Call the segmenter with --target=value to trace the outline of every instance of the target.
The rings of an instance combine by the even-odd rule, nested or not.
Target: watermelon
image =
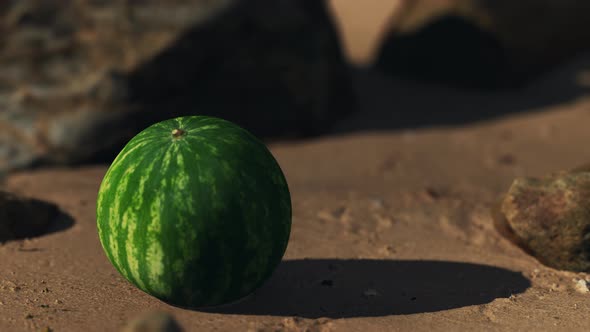
[[[107,257],[122,276],[141,290],[172,305],[194,308],[212,306],[234,302],[250,294],[266,281],[280,262],[286,249],[291,229],[291,201],[287,182],[277,162],[264,144],[246,130],[226,120],[203,116],[188,116],[168,120],[152,125],[132,138],[111,164],[100,186],[97,201],[97,225],[99,238]]]

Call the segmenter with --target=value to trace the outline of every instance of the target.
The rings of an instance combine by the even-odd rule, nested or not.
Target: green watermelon
[[[246,130],[230,122],[218,118],[201,116],[188,116],[168,120],[152,125],[130,140],[116,158],[106,173],[99,190],[97,202],[97,225],[100,241],[108,258],[121,275],[140,289],[170,304],[194,308],[224,304],[236,301],[253,292],[268,279],[283,257],[289,238],[291,226],[291,201],[287,182],[278,164],[266,146]]]

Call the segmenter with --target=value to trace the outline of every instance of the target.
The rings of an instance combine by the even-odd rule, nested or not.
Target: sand
[[[361,66],[367,65],[375,60],[377,50],[387,31],[389,21],[393,18],[403,2],[399,0],[381,1],[371,1],[360,3],[356,0],[330,0],[328,1],[333,17],[333,21],[340,33],[342,47],[349,60],[354,63]]]
[[[187,331],[590,331],[588,274],[559,271],[544,266],[498,234],[494,229],[489,209],[517,176],[536,176],[590,162],[590,99],[588,79],[589,56],[563,66],[522,91],[491,93],[463,92],[441,87],[389,79],[362,70],[354,74],[362,112],[341,122],[333,134],[305,141],[274,143],[270,147],[286,173],[293,197],[293,229],[285,258],[272,278],[252,296],[235,305],[203,311],[180,309],[166,304],[138,290],[121,277],[107,259],[98,240],[95,217],[96,193],[108,165],[33,170],[10,175],[2,186],[16,192],[55,203],[65,212],[55,233],[0,245],[0,331],[35,331],[48,327],[53,331],[117,331],[136,316],[155,310],[171,313]],[[386,18],[385,9],[375,5],[365,27],[347,25],[346,46],[352,59],[361,63],[370,59],[379,30]],[[356,14],[342,0],[341,17]]]
[[[248,299],[236,305],[204,312],[175,308],[145,294],[126,282],[108,262],[99,243],[95,223],[95,201],[98,186],[106,170],[106,165],[29,171],[9,176],[4,186],[10,190],[56,203],[70,219],[72,226],[56,233],[0,246],[0,331],[34,331],[48,326],[55,331],[116,331],[129,320],[146,311],[159,310],[171,313],[187,331],[349,331],[538,330],[589,331],[590,293],[584,292],[586,274],[559,271],[546,267],[500,236],[493,228],[489,208],[516,176],[532,176],[569,168],[590,161],[589,141],[590,97],[579,96],[568,101],[539,108],[529,112],[460,125],[436,125],[420,129],[370,130],[348,131],[308,141],[276,143],[270,147],[285,171],[292,191],[294,213],[292,234],[286,255],[272,279]]]

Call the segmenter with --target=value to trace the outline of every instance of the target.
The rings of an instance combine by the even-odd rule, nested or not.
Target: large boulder
[[[376,62],[376,68],[395,76],[426,79],[468,87],[486,87],[511,86],[515,83],[522,83],[580,52],[589,48],[590,30],[590,2],[574,0],[525,0],[521,1],[503,0],[402,0],[402,4],[389,22]]]
[[[338,37],[322,0],[164,0],[56,1],[13,0],[0,3],[0,172],[41,163],[76,163],[90,161],[109,161],[128,139],[151,123],[175,116],[194,114],[219,116],[238,123],[263,138],[310,135],[322,132],[338,117],[350,112],[354,108],[347,67],[338,43]]]

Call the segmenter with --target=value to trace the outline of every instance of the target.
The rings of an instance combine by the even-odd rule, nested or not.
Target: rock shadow
[[[328,317],[333,318],[368,317],[410,314],[432,312],[488,303],[498,298],[506,298],[513,294],[522,293],[532,284],[520,273],[497,267],[470,263],[423,260],[375,260],[305,259],[283,261],[269,281],[252,295],[234,304],[205,309],[200,311],[233,314],[286,316],[296,316],[308,318]]]

